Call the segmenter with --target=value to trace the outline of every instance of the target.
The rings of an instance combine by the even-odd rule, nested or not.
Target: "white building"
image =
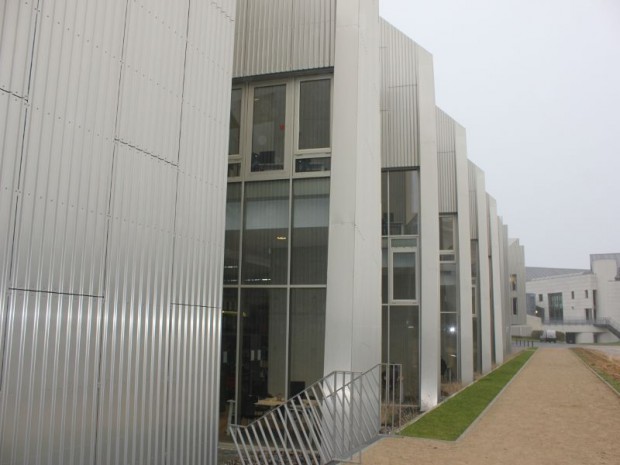
[[[571,342],[616,342],[620,336],[620,254],[591,254],[590,258],[591,266],[590,270],[563,269],[527,267],[527,293],[533,295],[536,303],[536,311],[541,318],[545,329],[556,329],[567,333],[567,340]]]

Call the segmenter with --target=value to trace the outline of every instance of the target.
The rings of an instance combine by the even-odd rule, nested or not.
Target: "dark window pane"
[[[229,130],[229,155],[239,154],[240,146],[241,111],[241,99],[242,93],[241,89],[233,89],[231,95],[231,104]]]
[[[236,384],[236,358],[237,326],[238,306],[237,289],[225,288],[223,294],[221,333],[220,397],[220,419],[224,422],[229,406],[228,400],[235,400]],[[220,437],[220,440],[225,440],[225,437]]]
[[[240,384],[241,390],[239,398],[240,406],[238,410],[241,417],[249,418],[255,411],[254,403],[261,398],[273,396],[283,397],[285,393],[286,341],[286,289],[243,289],[241,303],[241,351]]]
[[[297,159],[295,162],[295,172],[306,172],[329,171],[331,168],[331,158],[327,157],[318,157],[316,158],[307,158]]]
[[[440,304],[441,312],[457,312],[457,279],[456,264],[441,264],[440,271]]]
[[[316,179],[296,180],[293,184],[293,219],[291,261],[291,284],[326,284],[327,270],[327,258],[329,207],[329,179]]]
[[[419,199],[419,177],[417,171],[395,171],[389,173],[389,200],[389,211],[387,217],[389,221],[389,235],[418,235]]]
[[[387,237],[389,229],[389,223],[394,220],[390,218],[388,203],[388,172],[381,172],[381,191],[382,213],[382,235]]]
[[[442,381],[447,382],[457,381],[458,377],[457,369],[458,365],[457,334],[458,334],[457,317],[457,313],[441,313],[441,371]]]
[[[254,89],[251,168],[252,172],[262,171],[279,170],[283,169],[284,161],[286,91],[285,84],[276,86],[258,87]]]
[[[239,163],[229,163],[228,166],[228,172],[227,174],[228,178],[239,177],[241,173],[241,164]]]
[[[405,394],[403,399],[405,403],[415,403],[418,398],[419,370],[419,319],[418,321],[419,312],[417,306],[389,306],[389,325],[387,337],[389,341],[387,345],[388,351],[387,361],[390,363],[402,364],[402,375]],[[386,332],[384,328],[384,336]]]
[[[242,283],[258,285],[287,284],[288,256],[289,192],[289,181],[270,181],[246,183],[245,188],[244,231],[243,242]]]
[[[330,79],[300,82],[300,88],[299,111],[299,150],[330,147]]]
[[[454,224],[453,217],[443,216],[439,218],[440,228],[440,250],[445,251],[450,251],[454,250]]]
[[[388,293],[388,244],[387,239],[382,239],[382,303],[387,303],[389,298]]]
[[[398,252],[392,254],[393,260],[393,300],[416,300],[416,289],[415,282],[416,276],[415,274],[416,256],[415,252]]]
[[[224,275],[224,284],[234,284],[238,283],[239,275],[239,249],[241,216],[241,183],[232,183],[227,186],[226,220],[225,233]]]
[[[308,387],[323,376],[325,331],[325,307],[326,289],[291,289],[290,335],[290,363],[289,396],[295,395],[301,390]]]

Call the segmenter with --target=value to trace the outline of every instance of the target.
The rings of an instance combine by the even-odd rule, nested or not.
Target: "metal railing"
[[[541,322],[546,325],[585,325],[606,326],[610,326],[620,330],[620,323],[612,318],[604,317],[603,318],[589,319],[545,319]]]
[[[334,461],[344,461],[372,442],[382,433],[389,433],[398,428],[403,420],[403,410],[415,406],[403,406],[402,366],[381,364],[363,373],[339,371],[331,373],[303,391],[246,426],[230,424],[229,429],[243,465],[271,464],[324,465]]]

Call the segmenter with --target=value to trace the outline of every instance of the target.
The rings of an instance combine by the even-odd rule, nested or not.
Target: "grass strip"
[[[598,358],[588,349],[575,348],[570,349],[575,353],[593,370],[602,378],[620,395],[620,381],[618,377],[617,369],[612,366],[603,364],[600,363],[600,354]]]
[[[528,349],[487,375],[450,398],[432,411],[404,429],[400,434],[404,436],[446,440],[452,441],[458,438],[484,410],[503,388],[522,367],[533,354],[536,349]]]

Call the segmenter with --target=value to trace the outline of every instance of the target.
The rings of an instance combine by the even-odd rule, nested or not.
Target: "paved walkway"
[[[605,385],[568,349],[540,348],[524,368],[479,420],[457,442],[448,442],[409,438],[385,438],[362,454],[362,465],[459,465],[463,464],[480,465],[536,464],[581,465],[589,464],[606,465],[620,465],[620,398]]]

